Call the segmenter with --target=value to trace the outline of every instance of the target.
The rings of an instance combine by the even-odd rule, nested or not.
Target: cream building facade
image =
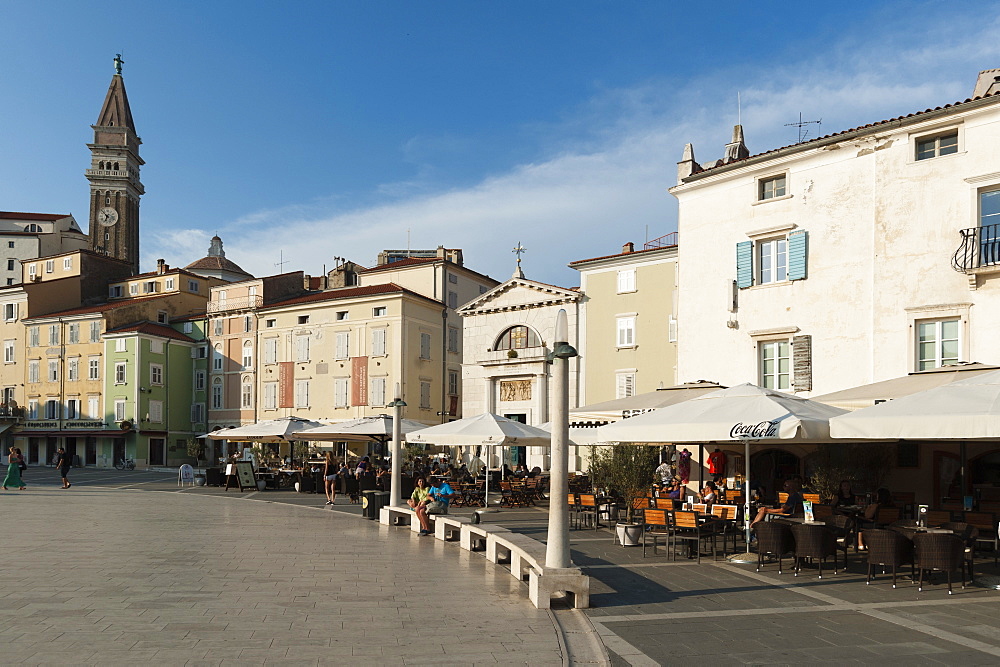
[[[675,233],[636,252],[632,243],[627,243],[619,254],[571,262],[569,266],[580,272],[580,346],[581,404],[590,404],[634,395],[677,384],[677,295],[678,251]]]
[[[551,366],[547,358],[554,343],[556,313],[561,309],[567,310],[570,344],[579,347],[579,304],[580,292],[526,279],[519,270],[513,277],[459,309],[459,314],[463,319],[464,356],[462,368],[464,389],[463,412],[469,416],[490,412],[532,425],[540,425],[551,420],[549,403]],[[548,453],[542,448],[516,448],[509,462],[548,468]],[[569,401],[571,406],[578,405],[580,391],[579,358],[570,359]],[[571,460],[571,469],[579,464]]]
[[[726,385],[749,382],[809,397],[962,362],[1000,362],[1000,184],[1000,70],[982,71],[970,99],[750,156],[738,126],[722,160],[699,164],[689,143],[678,166],[678,184],[669,190],[679,201],[679,230],[687,260],[679,265],[679,378],[708,378]],[[937,504],[954,484],[958,445],[928,444],[919,462],[901,454],[889,483],[919,489],[923,501]],[[800,447],[777,447],[750,471],[761,481],[809,470],[798,461],[812,450]],[[993,446],[969,444],[969,457],[1000,457]]]

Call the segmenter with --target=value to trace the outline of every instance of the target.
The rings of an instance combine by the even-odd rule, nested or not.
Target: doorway
[[[166,442],[165,438],[150,438],[149,443],[149,464],[153,466],[166,466]]]
[[[755,483],[761,487],[766,498],[777,498],[777,493],[782,489],[784,481],[800,474],[800,462],[798,457],[784,450],[771,449],[751,454],[751,471],[750,482]]]
[[[514,446],[509,448],[509,462],[512,468],[516,469],[518,465],[526,465],[527,461],[526,451],[526,447],[520,446]],[[505,413],[503,416],[509,419],[523,424],[527,424],[527,413]]]

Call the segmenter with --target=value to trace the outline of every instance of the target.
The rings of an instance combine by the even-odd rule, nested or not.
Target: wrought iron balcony
[[[14,405],[2,404],[0,407],[0,420],[20,420],[24,418],[25,414],[25,409],[22,407]]]
[[[956,271],[967,274],[978,272],[978,270],[994,267],[1000,272],[1000,224],[987,225],[960,230],[962,241],[955,253],[952,260],[952,266]]]
[[[211,313],[240,310],[255,309],[262,307],[263,300],[262,296],[256,295],[256,296],[232,298],[224,300],[210,301],[207,306],[207,311]]]

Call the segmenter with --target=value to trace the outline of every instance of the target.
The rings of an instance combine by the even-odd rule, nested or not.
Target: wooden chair
[[[651,539],[652,543],[654,556],[656,555],[658,542],[662,540],[665,546],[669,545],[670,529],[668,511],[662,510],[645,508],[643,510],[643,538],[642,542],[643,550],[643,556],[645,559],[647,539]]]
[[[779,492],[778,495],[778,503],[779,505],[783,505],[787,502],[789,494],[783,492]]]
[[[816,493],[805,493],[801,495],[803,496],[803,500],[811,502],[815,505],[821,502],[820,498],[820,494]]]
[[[875,523],[876,526],[886,526],[900,520],[901,516],[901,512],[900,508],[892,507],[880,507],[876,516]]]
[[[674,500],[669,498],[655,498],[655,508],[669,511],[673,511],[674,507]]]
[[[579,494],[579,507],[578,518],[586,525],[588,517],[592,517],[594,529],[598,530],[598,515],[597,517],[598,508],[596,502],[596,497],[592,494]]]
[[[936,527],[946,523],[951,522],[952,518],[951,512],[946,510],[929,510],[926,514],[925,519],[927,527]]]
[[[691,511],[699,513],[704,514],[709,512],[707,504],[701,503],[699,504],[692,504]]]
[[[993,545],[995,564],[996,566],[998,559],[998,550],[1000,550],[1000,536],[998,536],[997,518],[993,513],[987,512],[964,512],[963,518],[965,522],[979,529],[979,535],[976,542],[987,542]]]
[[[633,498],[629,519],[633,520],[637,518],[642,519],[644,510],[651,508],[651,498],[647,497]]]
[[[579,518],[578,516],[580,509],[579,498],[577,494],[569,493],[567,496],[567,501],[570,518],[570,524],[574,527],[577,523]]]
[[[722,536],[723,548],[723,557],[727,557],[727,541],[730,536],[732,537],[733,549],[735,553],[736,549],[736,536],[740,531],[737,530],[736,521],[738,516],[739,508],[734,505],[713,505],[712,510],[712,514],[718,521],[715,527],[718,533]]]
[[[813,511],[814,519],[818,521],[822,521],[834,515],[833,507],[829,504],[813,504]]]
[[[673,542],[672,554],[676,560],[676,544],[677,540],[692,542],[696,553],[697,561],[700,565],[701,547],[702,540],[711,538],[713,559],[717,559],[716,532],[713,527],[699,522],[697,513],[690,511],[674,511],[670,534]]]

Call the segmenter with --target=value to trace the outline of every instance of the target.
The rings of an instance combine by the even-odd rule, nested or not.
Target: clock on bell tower
[[[108,255],[131,263],[133,274],[139,273],[139,205],[144,189],[139,179],[140,168],[144,163],[139,154],[140,139],[136,133],[121,73],[123,61],[118,53],[115,58],[115,71],[96,124],[92,126],[95,141],[88,145],[92,154],[92,164],[85,174],[90,183],[91,198],[89,210],[90,249],[95,252]]]

